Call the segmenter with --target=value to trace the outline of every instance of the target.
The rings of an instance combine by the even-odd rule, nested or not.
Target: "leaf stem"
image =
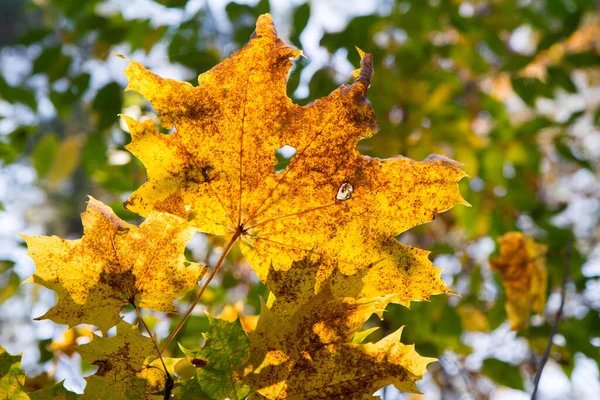
[[[240,226],[236,231],[231,238],[213,269],[192,303],[181,320],[165,342],[160,351],[161,355],[163,353],[183,326],[187,320],[203,294],[223,263],[227,255],[237,240],[242,234],[244,231]]]
[[[164,395],[164,399],[170,399],[171,393],[173,389],[174,385],[174,381],[172,377],[168,371],[163,359],[157,342],[155,338],[149,329],[142,316],[138,308],[132,299],[129,303],[133,306],[139,320],[142,324],[152,340],[153,345],[157,353],[163,367],[165,374],[166,378]]]
[[[534,389],[532,393],[531,400],[536,400],[537,393],[540,380],[544,367],[549,357],[554,337],[558,332],[558,328],[562,317],[566,296],[566,288],[568,277],[571,254],[571,240],[568,240],[565,253],[564,264],[563,279],[561,291],[561,300],[559,308],[555,316],[555,319],[547,345],[539,364],[538,370],[534,379]]]

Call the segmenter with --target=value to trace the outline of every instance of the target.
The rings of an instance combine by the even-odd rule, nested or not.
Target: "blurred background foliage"
[[[473,208],[459,207],[399,237],[402,242],[430,250],[448,285],[461,296],[435,296],[431,302],[414,303],[411,309],[391,305],[384,320],[373,319],[367,325],[381,327],[367,338],[373,341],[405,324],[403,342],[414,343],[421,354],[440,358],[440,363],[431,365],[421,387],[428,399],[526,398],[558,308],[567,241],[573,242],[564,316],[540,386],[540,398],[600,398],[597,363],[600,359],[600,26],[599,4],[592,0],[472,0],[282,1],[106,0],[3,0],[0,4],[0,344],[13,353],[23,351],[28,390],[42,389],[66,378],[65,385],[79,393],[92,366],[83,364],[71,347],[89,340],[89,327],[69,331],[48,321],[32,322],[53,304],[53,294],[42,287],[20,284],[35,270],[16,232],[78,238],[82,232],[80,217],[88,193],[112,206],[120,216],[136,223],[140,218],[122,210],[121,202],[147,179],[144,167],[123,148],[130,138],[117,114],[123,113],[138,119],[157,119],[149,105],[137,93],[125,92],[124,61],[113,54],[119,53],[139,61],[161,75],[195,82],[198,76],[247,42],[258,15],[271,11],[282,38],[305,51],[289,75],[288,94],[301,105],[328,94],[341,83],[349,81],[360,60],[354,46],[374,54],[375,71],[369,95],[380,125],[380,133],[358,145],[363,153],[379,157],[402,155],[420,160],[435,152],[461,161],[471,178],[461,182],[462,192]],[[543,315],[532,317],[529,329],[511,333],[504,309],[505,295],[498,275],[490,270],[488,259],[497,254],[496,237],[517,229],[548,245],[548,303]],[[237,251],[231,252],[221,273],[202,300],[202,309],[232,319],[240,312],[250,327],[267,292]],[[221,238],[197,235],[189,246],[189,257],[213,265],[224,247]],[[185,347],[196,347],[209,324],[200,307],[176,339]],[[163,339],[179,318],[147,312],[147,320]],[[189,293],[178,304],[183,311],[196,293]],[[404,398],[387,387],[384,398]],[[280,154],[277,169],[286,166],[286,154]]]

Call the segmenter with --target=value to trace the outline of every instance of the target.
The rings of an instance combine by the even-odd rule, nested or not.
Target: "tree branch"
[[[133,299],[130,299],[130,304],[133,306],[139,320],[152,340],[155,349],[157,353],[163,367],[165,374],[166,379],[165,383],[164,396],[164,400],[170,399],[171,395],[174,385],[174,381],[172,377],[168,371],[163,359],[156,340],[150,331]]]
[[[242,235],[243,231],[241,228],[238,228],[230,240],[216,264],[202,287],[194,300],[181,320],[173,331],[167,339],[160,351],[161,355],[163,353],[187,320],[198,302],[212,280],[220,268],[224,261],[227,255],[235,243],[238,238]]]
[[[534,381],[534,389],[530,400],[536,400],[537,393],[540,380],[544,367],[549,357],[554,337],[558,331],[559,325],[562,317],[566,296],[566,287],[568,279],[569,269],[571,254],[571,240],[569,239],[566,246],[562,286],[561,291],[561,300],[559,308],[555,316],[555,319],[548,342],[540,362]]]

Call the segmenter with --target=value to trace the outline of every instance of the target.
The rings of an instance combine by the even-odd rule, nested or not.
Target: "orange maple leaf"
[[[410,301],[427,299],[430,295],[449,291],[440,277],[440,272],[427,258],[428,252],[398,243],[395,236],[415,226],[432,220],[436,214],[458,204],[467,204],[460,195],[457,182],[466,175],[457,163],[442,156],[431,156],[420,162],[401,157],[378,159],[361,155],[356,149],[357,142],[374,134],[378,129],[374,113],[366,97],[373,69],[371,54],[364,55],[358,77],[352,85],[343,85],[328,96],[304,107],[293,104],[286,94],[286,82],[292,62],[301,52],[284,44],[277,36],[270,15],[261,15],[248,45],[198,78],[199,86],[159,77],[132,60],[127,68],[128,90],[138,91],[151,102],[164,126],[174,130],[169,134],[160,134],[151,120],[139,123],[125,116],[133,141],[126,147],[142,161],[148,170],[149,180],[128,199],[125,208],[146,216],[153,210],[163,210],[187,219],[203,233],[230,234],[241,242],[244,255],[261,279],[266,280],[271,264],[275,270],[285,270],[311,253],[320,257],[320,268],[314,290],[336,270],[342,273],[330,285],[336,296],[371,297],[386,296],[386,300],[408,305]],[[283,172],[275,171],[275,152],[286,145],[293,147],[297,152]]]
[[[529,325],[529,319],[531,311],[542,313],[546,302],[547,272],[545,262],[546,246],[537,243],[531,238],[520,232],[509,232],[497,239],[500,246],[500,257],[490,261],[492,268],[500,273],[506,291],[507,301],[505,306],[512,330],[517,330],[525,328]]]

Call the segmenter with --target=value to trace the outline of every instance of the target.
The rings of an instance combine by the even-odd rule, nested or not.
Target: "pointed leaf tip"
[[[361,49],[357,46],[355,46],[355,48],[357,51],[361,59],[361,60],[365,57],[366,53]]]
[[[255,31],[251,37],[265,37],[263,36],[277,37],[277,32],[273,22],[272,15],[268,14],[262,14],[258,19],[256,23],[256,27]]]

